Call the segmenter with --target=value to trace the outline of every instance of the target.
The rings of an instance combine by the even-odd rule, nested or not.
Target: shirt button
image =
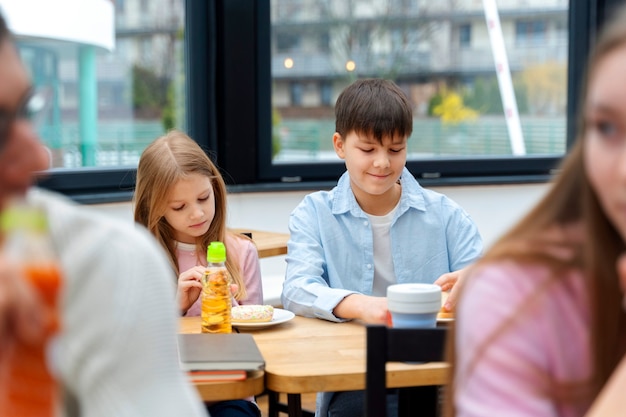
[[[372,267],[372,265],[370,264],[368,264],[366,265],[367,269],[371,269]]]
[[[366,222],[365,220],[363,223],[364,226],[367,226],[368,224],[367,220]]]

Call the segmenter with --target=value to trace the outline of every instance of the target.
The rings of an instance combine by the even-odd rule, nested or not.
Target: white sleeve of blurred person
[[[178,312],[175,303],[175,278],[161,248],[145,229],[111,218],[46,191],[33,188],[28,195],[29,201],[46,210],[50,220],[50,233],[60,258],[65,280],[65,290],[62,302],[62,333],[51,351],[53,368],[67,391],[79,404],[81,417],[205,416],[206,412],[197,392],[189,383],[179,367],[176,340]]]

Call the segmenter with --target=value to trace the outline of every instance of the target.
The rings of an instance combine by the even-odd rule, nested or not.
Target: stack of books
[[[228,334],[217,334],[201,333],[199,334],[178,334],[178,343],[179,361],[182,370],[187,372],[193,382],[210,382],[244,380],[248,372],[262,370],[265,366],[265,361],[251,334],[232,333]]]

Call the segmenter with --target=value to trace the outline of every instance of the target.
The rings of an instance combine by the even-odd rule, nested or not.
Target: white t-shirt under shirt
[[[372,226],[373,238],[374,266],[374,275],[372,291],[372,296],[386,296],[386,291],[388,286],[396,283],[396,280],[393,266],[391,250],[391,238],[390,236],[391,224],[398,207],[397,204],[390,212],[382,216],[371,215],[366,213]]]

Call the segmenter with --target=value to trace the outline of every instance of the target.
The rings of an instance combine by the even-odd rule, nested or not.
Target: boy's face
[[[31,185],[38,171],[47,169],[49,165],[49,154],[40,142],[30,121],[24,117],[22,108],[29,95],[31,86],[29,78],[11,41],[5,40],[0,42],[0,127],[0,191],[0,209],[4,207],[10,197],[24,194]]]
[[[406,163],[406,153],[407,137],[385,137],[381,144],[375,139],[353,131],[343,137],[336,132],[333,137],[334,148],[338,156],[345,161],[346,167],[349,173],[353,192],[362,208],[371,213],[376,214],[365,209],[364,203],[389,199],[395,205],[399,196],[396,184]]]

